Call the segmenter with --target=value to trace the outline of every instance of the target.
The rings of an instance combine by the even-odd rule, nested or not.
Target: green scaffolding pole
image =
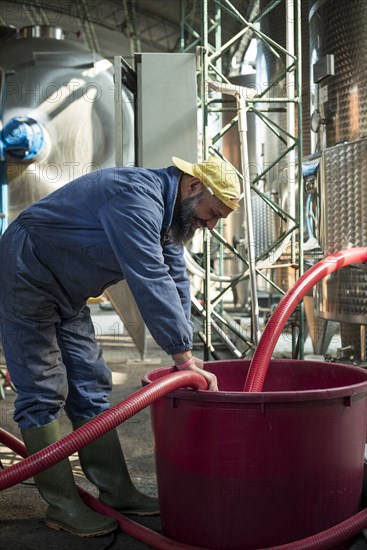
[[[238,121],[237,115],[213,137],[209,136],[209,116],[235,110],[233,106],[228,107],[228,99],[210,99],[207,84],[209,80],[230,84],[228,77],[223,72],[223,59],[246,33],[250,33],[265,45],[274,56],[285,57],[285,69],[259,94],[249,100],[249,108],[274,134],[284,145],[285,149],[276,159],[251,181],[251,189],[287,224],[287,228],[266,252],[270,257],[285,243],[290,243],[290,266],[298,266],[298,277],[304,272],[302,243],[303,233],[303,182],[301,166],[302,160],[302,87],[301,0],[271,0],[249,20],[228,0],[181,0],[181,51],[188,51],[197,48],[200,64],[198,76],[199,87],[198,104],[201,109],[202,135],[201,152],[202,159],[212,154],[223,158],[219,143],[222,138]],[[227,285],[219,284],[220,290],[216,298],[211,299],[211,253],[213,238],[219,242],[220,250],[220,275],[224,273],[223,266],[226,248],[233,255],[233,247],[223,238],[221,227],[218,231],[204,230],[203,250],[204,266],[204,333],[205,359],[210,359],[214,349],[211,330],[211,319],[222,319],[223,304],[221,298],[248,273],[248,258],[243,258],[244,262],[243,277],[237,276]],[[294,186],[288,210],[282,208],[263,193],[257,185],[266,174],[284,159],[288,161],[288,175]],[[258,23],[277,6],[283,3],[285,7],[286,27],[286,46],[279,44],[259,29]],[[303,304],[299,305],[298,329],[292,328],[292,340],[293,356],[304,357],[304,319]],[[222,31],[221,26],[222,12],[244,26],[221,44]],[[286,109],[287,129],[282,128],[269,118],[268,113]],[[267,97],[277,84],[286,80],[287,97]],[[256,259],[261,270],[266,263],[262,256]],[[245,355],[253,343],[244,338],[246,346]],[[265,280],[272,281],[264,272],[257,271]],[[298,209],[295,203],[296,189],[298,189]],[[253,1],[253,7],[258,7],[260,3]],[[273,281],[273,288],[280,289]],[[197,26],[199,20],[201,25]]]

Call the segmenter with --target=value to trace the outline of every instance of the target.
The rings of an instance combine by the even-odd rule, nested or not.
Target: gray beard
[[[201,193],[193,197],[182,200],[176,209],[170,230],[172,242],[179,246],[183,246],[194,237],[196,229],[194,224],[198,219],[195,213],[195,209],[204,197],[204,190]]]

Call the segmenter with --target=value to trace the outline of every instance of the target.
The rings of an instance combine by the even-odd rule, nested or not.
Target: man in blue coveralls
[[[98,296],[109,286],[125,278],[134,296],[145,323],[158,345],[171,356],[176,367],[200,372],[206,379],[210,390],[218,390],[215,376],[203,370],[203,362],[192,355],[193,327],[190,318],[190,293],[182,247],[200,227],[214,228],[218,221],[237,209],[240,193],[239,181],[233,166],[213,156],[202,163],[192,164],[174,157],[174,165],[165,169],[107,168],[82,176],[25,209],[8,228],[0,240],[2,267],[0,271],[0,313],[2,345],[9,373],[17,391],[14,418],[19,425],[28,453],[32,454],[62,438],[59,413],[64,407],[75,429],[110,407],[108,399],[111,389],[111,374],[97,345],[89,310],[86,304],[89,297]],[[115,429],[79,451],[81,466],[88,479],[98,487],[101,501],[126,514],[151,515],[159,513],[158,500],[138,492],[131,480]],[[48,504],[46,516],[47,526],[81,536],[99,536],[117,528],[115,520],[92,510],[79,498],[69,460],[64,460],[35,477],[37,488]]]

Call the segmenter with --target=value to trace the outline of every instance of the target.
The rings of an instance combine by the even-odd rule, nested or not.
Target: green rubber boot
[[[134,485],[130,477],[118,436],[117,431],[113,429],[92,443],[80,449],[79,452],[80,463],[83,471],[89,481],[95,485],[100,491],[99,499],[104,503],[119,511],[120,513],[141,516],[151,516],[160,514],[158,499],[151,497],[140,492]],[[73,423],[74,428],[78,428],[87,422],[87,420]]]
[[[36,487],[43,498],[49,505],[46,514],[46,524],[51,528],[64,530],[72,534],[82,537],[88,537],[101,536],[117,529],[117,521],[92,510],[82,501],[75,484],[70,462],[66,459],[35,476]],[[56,420],[46,425],[32,429],[22,429],[21,433],[29,456],[62,438],[60,422]]]

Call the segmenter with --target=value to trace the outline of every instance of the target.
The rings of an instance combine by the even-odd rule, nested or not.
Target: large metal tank
[[[314,148],[321,151],[319,202],[320,220],[318,237],[325,255],[344,248],[367,245],[366,215],[367,199],[366,179],[367,173],[367,73],[361,58],[367,47],[367,35],[365,31],[367,22],[367,3],[353,0],[347,3],[329,0],[322,2],[312,2],[310,9],[310,49],[311,70],[315,78],[311,100],[311,108],[315,125],[313,141]],[[318,314],[323,318],[340,322],[343,349],[349,346],[354,348],[352,355],[356,360],[365,360],[366,350],[365,326],[367,322],[367,270],[362,266],[350,266],[333,274],[317,287],[315,296]]]
[[[12,221],[24,207],[78,176],[102,167],[115,165],[114,85],[112,63],[78,43],[65,40],[62,30],[58,28],[37,26],[23,28],[16,35],[2,44],[0,56],[0,65],[5,72],[3,125],[10,142],[19,128],[9,127],[10,121],[24,121],[23,133],[32,132],[34,127],[42,133],[42,142],[35,152],[21,155],[18,151],[9,149],[5,154],[6,174],[7,202],[8,221]],[[134,162],[133,113],[132,100],[124,90],[123,112],[124,148],[124,163]]]
[[[340,143],[358,140],[367,134],[367,74],[363,60],[367,45],[366,25],[367,21],[367,3],[359,0],[351,0],[344,2],[337,0],[311,1],[309,14],[310,30],[310,55],[312,80],[311,95],[311,112],[316,123],[318,116],[321,123],[318,133],[313,135],[315,150],[315,138],[319,137],[320,132],[325,134],[319,144],[321,149]]]
[[[293,201],[297,202],[298,192],[295,180],[296,174],[292,175],[289,156],[284,156],[286,149],[286,144],[277,136],[278,132],[284,140],[286,136],[283,130],[287,130],[287,103],[266,103],[259,105],[269,123],[264,122],[258,117],[256,128],[257,154],[257,164],[259,171],[267,171],[263,179],[260,183],[261,190],[265,193],[287,213],[296,216],[296,211],[293,212]],[[286,99],[290,97],[292,91],[288,89],[285,75],[287,63],[285,54],[278,48],[273,48],[263,41],[259,41],[257,63],[257,90],[262,93],[264,89],[272,85],[265,97],[271,100],[276,97]],[[303,150],[304,154],[309,154],[310,150],[309,83],[308,52],[308,8],[302,3],[301,23],[302,31],[302,124]],[[286,13],[286,3],[281,2],[263,17],[260,22],[260,30],[283,48],[287,48],[286,39],[287,25],[292,23],[286,19],[292,15]],[[286,221],[284,217],[274,213],[270,208],[266,207],[267,214],[265,218],[264,233],[269,232],[269,221],[271,220],[273,242],[289,229],[293,224]],[[285,291],[294,283],[296,274],[294,268],[282,268],[270,273],[270,277]],[[281,259],[289,265],[290,255],[289,241],[285,240],[282,246],[283,251]],[[265,0],[260,3],[262,9],[267,8],[268,2]],[[259,220],[264,219],[260,212]],[[297,120],[295,120],[297,134]]]

